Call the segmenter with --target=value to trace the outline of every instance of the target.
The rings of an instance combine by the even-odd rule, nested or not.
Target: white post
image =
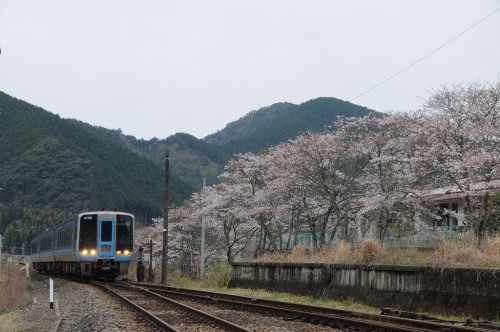
[[[202,223],[201,236],[200,260],[200,278],[203,279],[204,277],[205,254],[205,224],[203,208],[204,208],[202,205],[202,210],[201,219]],[[202,194],[204,191],[206,181],[206,179],[204,176],[203,181]]]
[[[53,281],[50,277],[49,282],[49,299],[50,309],[52,309],[54,308],[53,293]]]

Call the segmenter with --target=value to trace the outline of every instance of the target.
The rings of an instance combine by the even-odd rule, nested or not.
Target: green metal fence
[[[402,231],[395,228],[390,228],[386,230],[383,240],[384,246],[422,247],[434,247],[439,242],[445,240],[457,240],[468,237],[472,234],[470,226],[417,226],[413,231]]]

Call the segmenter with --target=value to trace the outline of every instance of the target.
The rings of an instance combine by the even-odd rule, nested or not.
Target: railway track
[[[109,283],[105,282],[94,281],[89,283],[102,288],[109,294],[117,298],[154,325],[151,330],[174,331],[287,331],[330,331],[339,330],[423,332],[428,331],[457,332],[490,332],[498,330],[468,326],[461,324],[446,324],[437,322],[363,313],[331,308],[304,305],[286,302],[198,290],[175,288],[157,284],[122,282]],[[82,282],[81,278],[73,281]]]
[[[222,331],[249,332],[252,331],[228,321],[197,309],[157,294],[145,288],[131,285],[114,283],[115,284],[94,281],[90,283],[99,287],[126,304],[163,331],[169,331],[173,332],[182,331]]]
[[[293,331],[297,332],[324,331],[335,331],[329,326],[312,326],[310,323],[286,319],[265,313],[255,312],[239,308],[223,308],[210,301],[208,302],[200,301],[196,298],[184,298],[180,300],[158,294],[158,291],[127,283],[116,283],[92,282],[92,284],[105,289],[108,293],[122,301],[135,310],[142,316],[153,323],[157,328],[167,331],[256,331],[260,332],[277,331]]]
[[[127,285],[141,288],[146,291],[160,295],[166,298],[175,299],[179,301],[189,301],[192,307],[196,302],[214,307],[232,308],[232,310],[249,311],[257,314],[278,316],[282,318],[281,322],[306,322],[310,324],[316,324],[317,327],[311,326],[309,330],[316,330],[321,327],[326,327],[344,329],[352,329],[366,331],[401,331],[414,332],[421,331],[466,332],[490,332],[494,330],[469,326],[416,319],[412,319],[380,315],[369,314],[338,309],[312,306],[264,299],[189,289],[174,288],[161,285],[155,285],[144,283],[119,283],[123,286]],[[272,328],[268,326],[262,331],[268,331]]]

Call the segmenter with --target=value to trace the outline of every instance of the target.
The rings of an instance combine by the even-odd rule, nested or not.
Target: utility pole
[[[0,282],[2,282],[2,271],[1,267],[2,261],[2,236],[0,233]],[[0,202],[0,227],[1,225],[1,200]],[[2,189],[4,188],[0,188],[0,191],[4,190]]]
[[[163,254],[162,275],[162,283],[167,284],[167,278],[168,256],[168,211],[169,177],[169,149],[165,149],[165,185],[164,204],[164,208],[163,243]]]
[[[0,233],[0,282],[2,282],[2,267],[1,269],[2,265],[2,236]]]
[[[150,256],[149,265],[148,278],[148,282],[154,282],[153,267],[153,243],[152,239],[150,239],[149,248]]]
[[[205,255],[205,224],[203,208],[204,210],[203,198],[202,200],[201,223],[202,223],[201,234],[201,238],[200,259],[200,278],[203,279],[204,277]],[[204,190],[206,182],[206,178],[204,176],[203,181],[202,193],[204,193]]]

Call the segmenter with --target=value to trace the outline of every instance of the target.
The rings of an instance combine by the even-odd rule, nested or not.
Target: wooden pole
[[[150,256],[149,264],[148,279],[149,282],[154,282],[153,267],[153,242],[150,238],[149,248]]]

